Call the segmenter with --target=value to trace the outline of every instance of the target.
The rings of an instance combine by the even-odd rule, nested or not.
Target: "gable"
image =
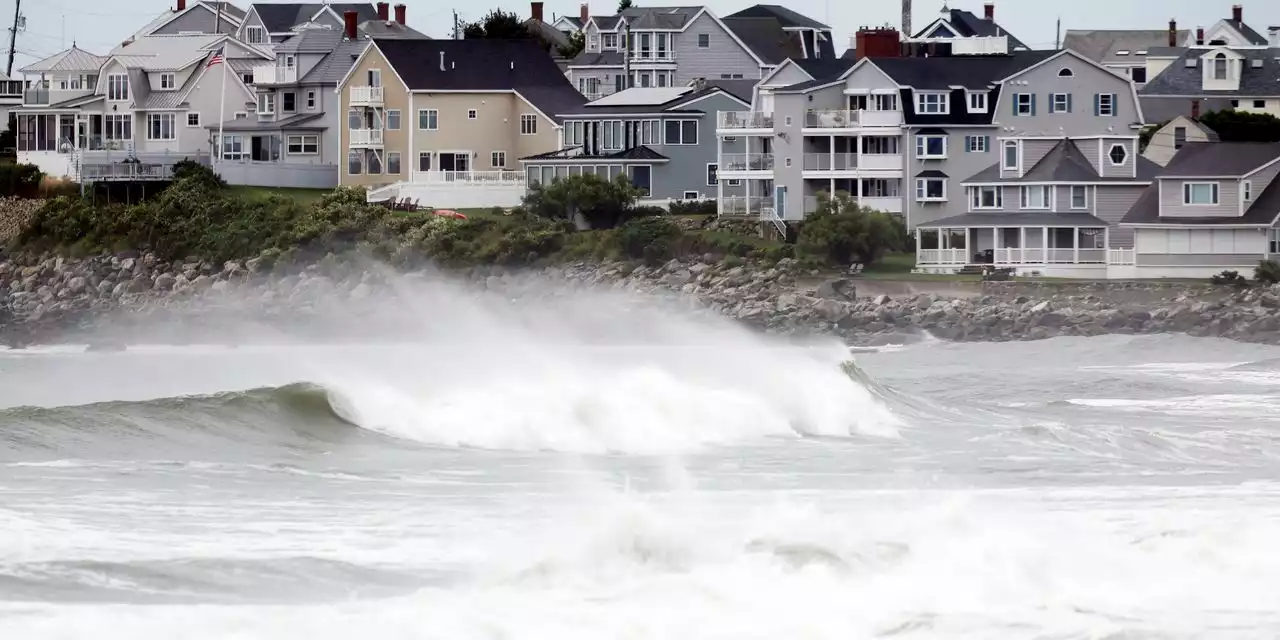
[[[956,38],[957,36],[954,30],[949,27],[944,21],[938,21],[931,31],[925,34],[924,38],[939,38],[943,39]]]
[[[723,39],[731,41],[738,49],[758,65],[766,65],[766,62],[741,40],[741,38],[704,7],[698,14],[681,28],[682,35],[680,40],[684,41],[692,38],[696,39],[698,34],[707,32],[711,36],[713,49],[717,39]],[[681,42],[676,45],[681,47]]]
[[[239,25],[238,21],[226,14],[219,14],[209,7],[203,4],[195,4],[154,30],[149,35],[173,35],[186,32],[215,33],[221,33],[230,34],[235,33]]]
[[[845,80],[846,87],[850,89],[881,90],[897,90],[900,85],[886,74],[870,60],[856,66],[847,76]]]
[[[250,27],[254,27],[263,28],[265,37],[265,27],[260,17],[257,12],[256,6],[253,6],[236,32],[236,37],[239,41],[245,39],[246,30]]]
[[[771,74],[761,81],[760,87],[783,87],[808,81],[813,79],[806,71],[789,59],[777,67]]]
[[[722,111],[740,111],[749,108],[749,105],[724,92],[720,91],[685,102],[673,105],[670,109],[689,110],[701,111],[707,114],[714,115]]]

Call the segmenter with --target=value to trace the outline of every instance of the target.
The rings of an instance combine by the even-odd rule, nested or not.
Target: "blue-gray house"
[[[739,96],[736,86],[728,88],[709,84],[704,86],[634,88],[625,90],[586,104],[570,113],[556,115],[563,120],[561,150],[521,159],[530,186],[584,173],[594,173],[610,179],[624,173],[647,195],[645,202],[663,204],[676,200],[714,198],[717,192],[718,167],[715,115],[720,111],[734,111],[749,108],[750,97]]]

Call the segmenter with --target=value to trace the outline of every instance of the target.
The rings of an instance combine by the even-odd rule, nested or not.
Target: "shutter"
[[[1035,117],[1036,113],[1036,94],[1032,93],[1034,94],[1030,94],[1030,115]]]
[[[1094,105],[1094,116],[1100,116],[1100,110],[1101,94],[1095,94]]]
[[[990,140],[991,140],[990,136],[984,136],[983,151],[989,151],[990,147]]]
[[[1017,117],[1018,114],[1018,105],[1020,101],[1020,94],[1015,92],[1012,96],[1011,105],[1012,103],[1012,114]]]
[[[1068,93],[1066,96],[1067,100],[1066,101],[1066,108],[1067,106],[1066,112],[1071,114],[1072,110],[1072,94]]]
[[[1111,116],[1115,116],[1118,111],[1118,103],[1117,94],[1113,93],[1112,92],[1111,97],[1112,111]]]

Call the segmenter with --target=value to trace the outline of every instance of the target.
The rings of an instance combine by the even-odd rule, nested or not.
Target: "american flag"
[[[224,62],[224,47],[220,47],[209,60],[206,66],[206,68],[219,64]]]

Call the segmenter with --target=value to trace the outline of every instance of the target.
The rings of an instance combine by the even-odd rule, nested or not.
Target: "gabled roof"
[[[1001,168],[998,162],[962,182],[966,184],[1066,182],[1064,183],[1150,182],[1161,169],[1158,165],[1139,155],[1136,160],[1137,164],[1136,177],[1102,177],[1072,139],[1063,139],[1021,177],[1001,177]]]
[[[627,160],[661,162],[668,162],[669,158],[658,152],[646,146],[641,145],[620,151],[591,155],[584,153],[581,147],[574,147],[520,158],[521,161],[542,160],[580,160],[584,159],[611,160]]]
[[[628,25],[634,30],[657,29],[666,29],[681,30],[706,8],[700,6],[637,7],[633,6],[622,11],[620,15],[625,17]]]
[[[772,16],[752,17],[737,16],[721,19],[725,26],[766,63],[776,65],[790,58],[803,58],[815,56],[815,52],[809,50],[814,39],[813,31],[788,30],[784,22]],[[816,57],[832,59],[836,58],[832,37],[830,31],[822,31],[816,41]]]
[[[72,71],[98,71],[108,58],[93,54],[79,48],[74,44],[71,48],[23,67],[20,71],[24,73],[42,73]]]
[[[969,89],[985,89],[1036,64],[1040,63],[1062,52],[1055,50],[1042,51],[1019,51],[1004,55],[977,55],[922,57],[879,57],[866,59],[866,63],[873,64],[902,86],[918,90],[946,90],[959,86]]]
[[[1010,50],[1021,49],[1026,50],[1030,48],[997,23],[983,19],[966,10],[958,9],[950,9],[948,18],[944,20],[957,37],[982,37],[1007,36]],[[917,33],[914,37],[921,38],[935,27],[938,22],[945,19],[939,18]]]
[[[372,3],[254,3],[250,10],[256,13],[268,33],[288,33],[292,27],[312,21],[316,16],[327,8],[332,10],[340,19],[346,11],[356,11],[358,23],[378,19],[377,9]]]
[[[1269,40],[1260,34],[1246,23],[1232,19],[1224,19],[1222,22],[1229,26],[1242,36],[1250,44],[1256,46],[1264,46],[1269,44]]]
[[[784,28],[800,28],[822,30],[830,30],[831,27],[801,14],[791,9],[778,5],[761,5],[757,4],[730,15],[724,19],[735,18],[773,18],[780,22]]]
[[[1280,159],[1280,143],[1218,142],[1187,142],[1163,169],[1159,177],[1243,177],[1264,166]]]
[[[226,2],[214,2],[207,0],[196,0],[188,4],[187,8],[182,11],[173,9],[162,12],[140,30],[133,34],[136,37],[150,35],[181,17],[198,10],[207,10],[213,15],[219,15],[229,25],[238,27],[246,16],[246,12],[233,4]]]
[[[1063,48],[1072,50],[1096,62],[1104,64],[1144,64],[1146,58],[1153,49],[1157,51],[1168,47],[1168,30],[1072,30],[1068,29],[1062,43]],[[1190,30],[1178,30],[1175,42],[1184,42],[1190,34]]]
[[[749,105],[753,98],[754,89],[758,80],[750,79],[708,79],[705,86],[719,88],[728,94]]]
[[[358,40],[352,41],[342,40],[324,58],[299,79],[298,84],[305,84],[337,85],[350,70],[365,48],[369,46],[369,42]]]
[[[1139,96],[1155,96],[1269,97],[1280,97],[1280,48],[1258,49],[1232,49],[1228,47],[1184,48],[1175,60],[1157,76],[1151,79],[1139,92]],[[1203,87],[1203,61],[1199,57],[1217,49],[1227,50],[1246,59],[1242,66],[1239,90],[1220,90],[1206,91]],[[1188,59],[1195,59],[1195,67],[1185,66]]]
[[[523,22],[524,27],[535,37],[540,38],[552,45],[558,47],[567,45],[569,41],[569,37],[564,33],[553,26],[541,20],[530,18]]]

